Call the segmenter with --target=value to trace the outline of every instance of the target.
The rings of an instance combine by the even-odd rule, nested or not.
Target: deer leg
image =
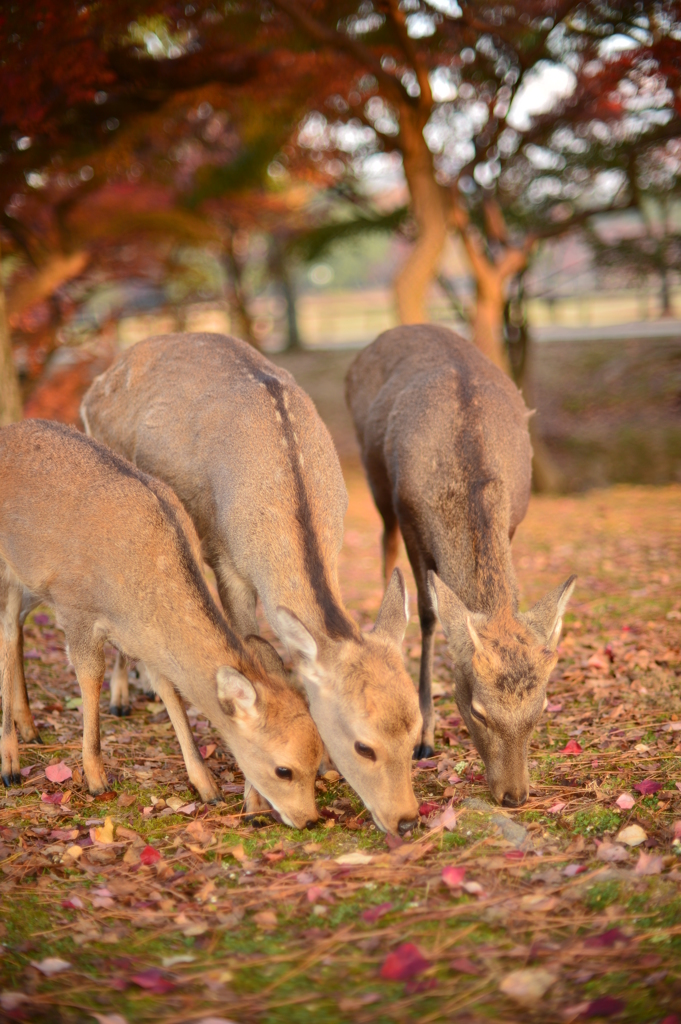
[[[66,629],[68,654],[76,672],[77,679],[81,690],[83,718],[83,767],[90,795],[96,796],[109,790],[108,780],[101,753],[100,730],[100,714],[99,701],[105,673],[105,662],[102,642],[87,636],[87,632],[92,632],[85,627],[78,630],[75,639],[70,635],[70,631]]]
[[[121,652],[117,650],[115,663],[112,671],[110,683],[110,713],[118,717],[129,716],[131,712],[129,696],[128,669],[128,658]]]
[[[183,703],[173,684],[165,677],[159,674],[153,676],[152,681],[155,690],[162,699],[178,738],[190,781],[199,794],[202,801],[206,803],[216,802],[223,799],[211,772],[206,766],[194,740]]]
[[[423,721],[421,739],[414,751],[414,757],[418,759],[430,757],[434,754],[434,712],[431,681],[436,617],[430,598],[427,586],[427,571],[435,565],[434,560],[424,553],[424,547],[420,542],[417,534],[406,519],[401,519],[400,522],[407,552],[417,585],[418,609],[422,638],[422,648],[419,681],[419,704]]]
[[[426,591],[425,597],[422,601],[423,590],[419,586],[418,595],[418,607],[422,638],[422,647],[419,682],[419,703],[423,721],[421,743],[415,748],[414,755],[418,759],[431,757],[434,753],[434,711],[431,682],[436,617]]]
[[[21,648],[19,639],[21,632],[20,617],[22,592],[3,579],[0,585],[0,602],[4,596],[0,613],[0,670],[2,674],[2,732],[0,740],[1,774],[3,784],[7,787],[21,783],[19,748],[13,708],[15,681],[18,670],[17,665]]]
[[[272,811],[272,806],[255,788],[247,779],[244,788],[244,809],[246,813],[246,820],[256,817],[263,814],[267,814]]]
[[[14,705],[14,718],[23,742],[43,743],[34,722],[30,708],[24,671],[23,652],[23,631],[20,624],[17,636],[17,655],[15,663],[13,691]]]

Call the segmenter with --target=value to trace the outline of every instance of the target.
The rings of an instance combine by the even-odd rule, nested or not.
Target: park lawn
[[[332,774],[317,782],[323,819],[313,832],[297,832],[271,822],[257,829],[241,815],[240,774],[200,715],[193,726],[225,794],[224,805],[194,807],[179,749],[162,707],[137,691],[133,716],[122,720],[107,715],[108,694],[102,694],[103,749],[113,788],[104,798],[90,798],[80,776],[78,688],[49,609],[40,609],[26,624],[25,655],[31,700],[46,746],[22,745],[23,786],[0,795],[0,1019],[37,1022],[183,1022],[220,1019],[240,1022],[537,1021],[681,1022],[681,486],[660,489],[621,487],[572,497],[535,497],[513,545],[524,608],[573,572],[580,574],[549,689],[549,706],[531,743],[531,799],[517,812],[493,807],[481,767],[453,701],[451,664],[440,633],[435,662],[438,720],[436,757],[414,766],[414,783],[422,808],[421,826],[399,846],[374,829],[351,790]],[[363,628],[372,624],[381,598],[378,519],[361,476],[349,471],[350,507],[340,569],[347,604]],[[414,617],[404,642],[408,668],[416,680],[421,642]],[[73,776],[50,783],[44,769],[65,762]],[[635,848],[616,837],[638,825]]]

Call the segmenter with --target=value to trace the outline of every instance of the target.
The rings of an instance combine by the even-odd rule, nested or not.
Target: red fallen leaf
[[[177,986],[166,977],[158,969],[150,968],[135,975],[131,976],[130,980],[141,988],[154,994],[159,995],[163,995],[175,990]]]
[[[630,939],[615,927],[597,935],[586,938],[584,942],[585,947],[590,948],[610,948],[619,942],[624,943],[629,943]]]
[[[591,1001],[580,1016],[587,1019],[598,1017],[609,1017],[621,1012],[625,1009],[625,1004],[622,1000],[606,995]]]
[[[50,793],[42,793],[41,797],[41,801],[50,804],[57,805],[61,804],[63,796],[62,792]]]
[[[416,767],[422,769],[434,768],[437,767],[437,761],[433,759],[421,759],[416,763]]]
[[[466,873],[466,869],[462,867],[447,866],[442,869],[442,879],[449,888],[459,888],[462,884]]]
[[[558,814],[562,812],[565,808],[567,806],[566,802],[559,800],[548,809],[547,812],[549,814]]]
[[[27,777],[35,766],[34,765],[30,765],[24,767],[20,769],[20,773],[23,777]]]
[[[70,840],[72,841],[78,838],[78,829],[55,829],[49,832],[49,839],[61,841]]]
[[[420,805],[419,810],[419,814],[424,817],[427,817],[439,809],[439,804],[431,801],[426,801]]]
[[[556,702],[554,703],[548,703],[546,709],[547,712],[555,712],[553,713],[560,712],[563,708],[563,704]]]
[[[199,747],[199,751],[201,755],[203,760],[210,758],[217,748],[216,744],[210,744],[203,746]]]
[[[511,850],[504,853],[504,857],[509,860],[522,860],[525,856],[525,852],[520,850]]]
[[[476,965],[467,957],[461,957],[453,959],[449,964],[450,969],[460,973],[475,975],[480,975],[482,972],[480,968]]]
[[[578,742],[573,738],[571,738],[566,745],[560,752],[566,754],[578,754],[582,752],[582,748]]]
[[[394,836],[388,833],[385,836],[386,845],[388,846],[389,850],[394,850],[404,845],[404,840],[399,836]],[[345,823],[345,828],[352,824],[350,823]],[[356,827],[360,827],[359,825]]]
[[[61,901],[61,906],[66,909],[83,909],[84,905],[81,899],[76,895],[74,895],[69,898],[65,900]]]
[[[59,764],[46,767],[45,772],[45,776],[50,782],[59,783],[66,781],[72,777],[72,770],[61,761]]]
[[[388,955],[381,968],[380,975],[384,980],[399,981],[406,981],[420,974],[430,966],[429,962],[423,957],[417,946],[411,943],[403,943],[394,951]]]
[[[116,791],[110,790],[95,796],[95,801],[100,802],[109,802],[117,798],[118,794]]]
[[[663,788],[662,783],[652,780],[645,780],[640,783],[636,784],[632,787],[644,796],[651,795],[657,792]]]
[[[611,662],[614,662],[615,658],[614,650],[612,644],[608,643],[603,651],[607,655]]]
[[[665,1017],[659,1024],[681,1024],[681,1018],[676,1014],[672,1014]]]
[[[563,868],[563,874],[567,877],[573,877],[588,870],[585,865],[571,864]]]
[[[675,839],[681,839],[681,820],[679,821],[675,821],[673,825],[673,835]]]
[[[161,856],[160,852],[148,844],[140,853],[140,862],[144,865],[152,865],[161,860]]]
[[[361,912],[361,919],[367,923],[374,924],[379,919],[386,914],[389,913],[393,906],[392,902],[386,902]]]

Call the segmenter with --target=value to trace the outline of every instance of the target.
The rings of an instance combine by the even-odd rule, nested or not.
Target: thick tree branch
[[[427,65],[421,58],[407,31],[405,15],[396,0],[387,0],[388,16],[393,26],[402,50],[415,71],[420,90],[420,95],[418,99],[418,105],[425,123],[428,119],[432,110],[433,101]]]

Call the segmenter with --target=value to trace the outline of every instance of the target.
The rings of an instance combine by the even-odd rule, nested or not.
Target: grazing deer
[[[547,681],[554,665],[564,610],[574,585],[574,575],[526,613],[518,612],[518,594],[509,544],[528,507],[531,476],[531,449],[527,425],[529,413],[515,385],[470,343],[443,327],[420,325],[395,328],[382,334],[352,362],[346,378],[346,398],[352,414],[370,487],[384,523],[383,549],[386,580],[393,570],[401,531],[417,584],[422,643],[419,695],[424,725],[416,756],[430,756],[434,743],[434,712],[431,691],[432,659],[436,615],[441,621],[455,665],[456,701],[485,766],[490,787],[497,801],[511,807],[525,803],[528,793],[527,751],[530,735],[544,707]]]
[[[311,400],[289,375],[239,339],[209,334],[179,334],[149,339],[133,347],[91,385],[80,410],[87,431],[174,488],[198,530],[205,559],[214,571],[224,611],[242,637],[257,634],[256,599],[260,599],[271,626],[287,648],[305,684],[313,717],[332,759],[351,786],[359,793],[380,828],[392,833],[408,831],[417,819],[418,807],[411,783],[411,750],[422,729],[415,689],[403,665],[400,647],[408,621],[406,592],[400,571],[393,573],[372,634],[362,634],[343,606],[337,575],[337,557],[342,544],[347,495],[335,447]]]
[[[267,675],[232,632],[211,597],[199,566],[200,544],[190,520],[170,488],[144,474],[103,445],[66,426],[52,422],[29,420],[0,430],[0,667],[2,671],[2,778],[5,785],[20,782],[18,742],[14,722],[14,701],[20,721],[30,719],[20,658],[22,613],[44,601],[55,608],[57,623],[65,632],[69,657],[75,669],[83,699],[83,766],[90,793],[98,794],[109,788],[100,749],[99,698],[104,676],[104,645],[107,640],[129,656],[142,660],[176,730],[191,782],[205,801],[219,799],[220,793],[194,742],[179,693],[207,715],[233,753],[247,780],[247,790],[264,795],[287,823],[302,827],[317,820],[314,783],[323,747],[302,695],[293,692],[283,679]]]

